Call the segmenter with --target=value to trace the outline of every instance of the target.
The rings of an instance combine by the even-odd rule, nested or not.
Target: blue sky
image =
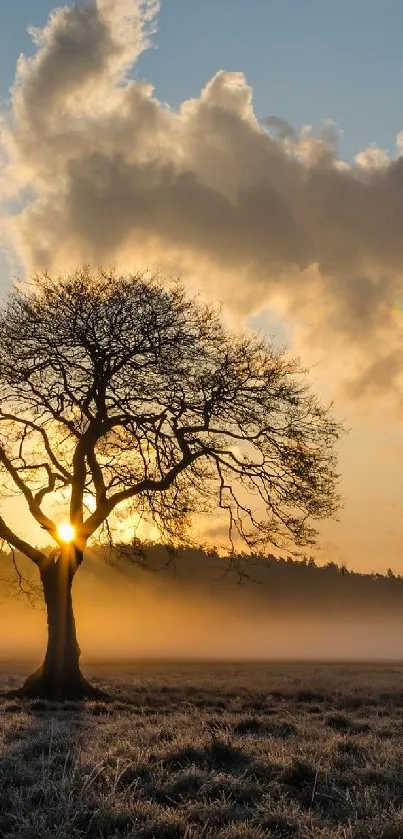
[[[155,49],[143,57],[136,73],[154,83],[158,97],[174,106],[184,99],[198,95],[201,88],[218,69],[243,70],[254,89],[256,111],[260,117],[274,114],[287,119],[296,127],[328,118],[334,119],[343,130],[340,154],[348,160],[372,141],[393,151],[395,134],[403,127],[403,57],[401,45],[401,33],[403,29],[403,3],[399,0],[390,0],[383,4],[375,0],[250,0],[163,0]],[[42,25],[55,4],[48,0],[14,0],[2,10],[0,34],[0,95],[3,102],[12,81],[18,54],[33,49],[26,31],[27,25]]]

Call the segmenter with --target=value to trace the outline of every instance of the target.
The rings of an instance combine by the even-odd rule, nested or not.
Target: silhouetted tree
[[[238,541],[255,550],[267,545],[311,544],[316,534],[311,521],[333,514],[338,505],[334,445],[341,428],[310,392],[298,363],[252,334],[232,335],[224,326],[216,309],[189,298],[180,284],[169,286],[143,275],[123,276],[87,268],[59,278],[42,275],[14,287],[0,315],[0,459],[3,496],[11,488],[25,499],[29,513],[53,543],[53,549],[40,549],[17,533],[0,516],[0,539],[30,558],[38,568],[47,608],[48,644],[44,662],[21,689],[27,694],[61,698],[87,695],[92,689],[80,673],[71,588],[89,540],[119,507],[157,525],[162,535],[177,543],[184,542],[191,514],[224,511],[228,518],[228,536],[233,549]],[[70,543],[57,527],[57,507],[68,494]]]

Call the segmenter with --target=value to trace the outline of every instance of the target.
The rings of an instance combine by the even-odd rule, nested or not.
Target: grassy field
[[[1,743],[0,780],[0,836],[16,839],[77,839],[81,837],[154,839],[260,839],[264,837],[286,837],[348,839],[396,839],[403,836],[403,667],[292,665],[212,665],[157,665],[89,670],[95,682],[111,691],[111,702],[68,703],[62,706],[42,701],[21,702],[0,698]],[[0,690],[7,690],[20,684],[22,676],[1,671]]]

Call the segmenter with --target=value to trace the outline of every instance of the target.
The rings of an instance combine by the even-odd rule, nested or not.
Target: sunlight
[[[90,513],[94,512],[96,508],[96,500],[93,495],[89,494],[85,494],[84,497],[84,503]]]
[[[59,538],[64,542],[69,543],[73,541],[75,536],[75,529],[70,523],[64,523],[58,526],[57,533]]]

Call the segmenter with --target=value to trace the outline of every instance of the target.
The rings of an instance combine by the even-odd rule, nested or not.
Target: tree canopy
[[[0,538],[32,559],[43,576],[63,552],[63,541],[52,513],[60,497],[68,496],[74,563],[70,563],[72,579],[88,541],[116,510],[135,511],[141,519],[155,523],[162,537],[184,543],[194,515],[226,516],[228,538],[234,551],[238,543],[254,548],[311,544],[315,538],[315,521],[334,514],[339,504],[334,443],[342,429],[312,393],[299,363],[256,334],[231,332],[224,324],[219,309],[187,294],[181,283],[169,283],[142,273],[122,276],[113,271],[85,268],[67,276],[37,275],[31,282],[15,284],[0,314],[0,494],[16,493],[24,498],[29,512],[56,547],[50,553],[26,540],[0,517]]]
[[[79,538],[84,544],[120,503],[131,501],[142,516],[157,522],[162,531],[178,538],[191,513],[221,508],[228,513],[230,536],[243,539],[249,546],[266,543],[279,544],[291,540],[301,544],[313,541],[312,520],[333,514],[338,504],[334,443],[341,429],[309,390],[305,376],[298,363],[254,334],[232,335],[224,326],[218,310],[189,297],[181,285],[166,286],[161,280],[141,275],[123,276],[87,268],[69,276],[54,278],[44,274],[14,288],[2,313],[0,331],[0,459],[3,475],[25,498],[33,518],[58,542],[57,527],[43,507],[47,497],[61,488],[69,487],[71,520]],[[11,536],[4,522],[0,520],[0,534],[18,548],[26,549]],[[84,495],[95,498],[95,509],[85,516]],[[27,555],[38,560],[31,547]]]

